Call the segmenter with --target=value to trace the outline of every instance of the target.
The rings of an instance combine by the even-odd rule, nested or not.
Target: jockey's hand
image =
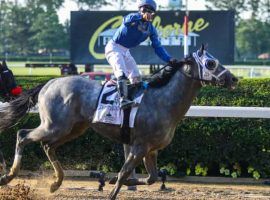
[[[171,58],[169,61],[169,64],[173,66],[174,65],[179,61],[175,58]]]
[[[146,13],[142,13],[143,20],[146,21],[152,21],[153,19],[153,17],[154,15],[148,12],[144,12]]]

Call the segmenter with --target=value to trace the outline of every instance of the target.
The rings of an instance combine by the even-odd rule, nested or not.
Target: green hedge
[[[70,58],[66,56],[52,56],[51,60],[50,61],[50,56],[8,56],[7,59],[12,62],[16,61],[27,62],[50,62],[48,61],[57,62],[70,62]],[[2,56],[1,58],[0,56],[0,60],[4,60],[7,58]]]
[[[190,175],[214,175],[239,177],[237,176],[258,178],[261,177],[270,177],[270,120],[266,119],[212,118],[185,118],[177,128],[172,144],[160,152],[158,161],[159,167],[167,168],[171,174],[180,175],[184,173]],[[79,138],[60,147],[58,152],[59,158],[65,169],[101,169],[109,171],[115,171],[119,170],[123,161],[123,152],[121,144],[115,144],[93,132],[92,130],[88,130],[84,135]],[[239,85],[235,91],[229,91],[225,89],[210,87],[203,88],[192,105],[252,106],[270,107],[270,79],[245,79],[240,81]],[[40,120],[35,114],[31,114],[15,127],[1,134],[0,139],[5,156],[10,164],[14,155],[14,151],[16,131],[21,128],[32,128],[38,126]],[[31,144],[26,147],[23,159],[23,168],[35,170],[41,167],[46,168],[50,167],[46,158],[39,144]],[[16,79],[23,85],[27,84],[32,87],[34,85],[48,80],[51,77],[27,77],[27,82],[23,76]],[[143,171],[142,165],[138,170]]]

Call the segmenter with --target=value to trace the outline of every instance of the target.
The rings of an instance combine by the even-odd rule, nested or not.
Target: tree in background
[[[65,47],[64,48],[69,51],[70,49],[70,21],[68,20],[66,20],[63,26],[65,35],[63,39],[65,41],[64,44]]]
[[[8,17],[8,5],[5,1],[1,0],[0,3],[0,53],[2,52],[6,52],[7,46],[7,39],[6,37],[7,25],[6,21]]]
[[[26,2],[26,6],[29,7],[34,8],[34,10],[39,9],[37,8],[41,8],[46,11],[52,10],[56,10],[60,8],[63,4],[65,0],[25,0]]]
[[[31,41],[30,43],[28,39],[33,35],[30,31],[30,29],[32,21],[31,17],[28,12],[28,9],[25,7],[21,7],[17,5],[15,5],[10,8],[10,12],[8,14],[6,22],[6,33],[7,49],[5,49],[9,52],[18,52],[21,54],[27,54],[31,52],[32,51],[32,47]]]
[[[54,49],[55,50],[60,49],[66,49],[67,47],[67,34],[64,30],[64,26],[59,23],[58,17],[56,12],[54,11],[48,11],[39,14],[36,19],[33,23],[30,30],[34,33],[32,37],[30,39],[35,45],[35,50],[37,51],[41,49],[45,52],[48,53],[52,53]]]
[[[68,48],[69,41],[68,40],[67,31],[66,27],[59,23],[58,15],[56,14],[56,10],[60,8],[64,1],[65,0],[55,0],[51,1],[45,0],[26,0],[22,3],[18,3],[18,1],[1,0],[0,15],[0,53],[7,53],[22,54],[26,55],[30,53],[36,53],[41,48],[46,51],[50,52],[54,49],[59,49]]]
[[[31,44],[28,42],[28,38],[32,36],[29,30],[31,25],[32,19],[32,18],[27,7],[22,7],[18,4],[16,2],[14,3],[8,1],[4,1],[2,0],[1,2],[1,6],[0,10],[1,16],[0,26],[1,30],[0,35],[0,48],[2,53],[20,52],[20,54],[25,54],[29,53],[31,48]]]
[[[80,5],[81,9],[83,8],[87,8],[92,9],[100,8],[101,6],[110,5],[118,9],[124,9],[128,6],[132,5],[138,0],[72,0]],[[120,6],[119,4],[120,2]]]
[[[109,0],[72,0],[76,2],[80,5],[80,7],[88,6],[86,7],[93,8],[97,8],[103,6],[101,5],[106,5],[110,4],[111,1]]]
[[[266,52],[270,52],[269,43],[270,45],[270,24],[267,22],[263,22],[257,19],[253,18],[249,19],[240,21],[237,27],[236,32],[237,39],[236,40],[236,44],[238,48],[239,53],[241,57],[247,57],[251,58],[256,59],[258,55],[259,55]]]
[[[260,7],[260,19],[263,21],[267,21],[265,22],[270,23],[270,0],[262,0],[258,1],[260,2],[259,9]]]
[[[234,10],[236,14],[236,40],[237,58],[249,58],[256,59],[259,54],[264,53],[270,53],[270,0],[229,0],[231,1],[223,0],[205,0],[209,3],[208,8],[212,9],[216,9],[216,8],[224,10]],[[240,15],[244,12],[249,13],[251,16],[247,19],[242,19]]]
[[[207,3],[206,7],[211,10],[214,9],[228,10],[232,10],[235,11],[236,20],[240,18],[240,13],[247,10],[246,0],[206,0]]]

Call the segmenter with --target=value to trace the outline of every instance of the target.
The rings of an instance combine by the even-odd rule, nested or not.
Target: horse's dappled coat
[[[25,129],[19,130],[17,134],[16,155],[10,172],[0,178],[0,185],[8,184],[18,173],[20,169],[23,149],[28,144],[35,141],[41,142],[44,150],[55,170],[56,180],[51,186],[51,192],[56,191],[62,183],[64,176],[61,165],[56,156],[55,151],[57,147],[83,134],[86,129],[90,127],[100,134],[114,141],[121,141],[120,127],[101,123],[93,124],[89,123],[93,118],[95,112],[96,104],[101,89],[101,85],[94,81],[90,81],[79,77],[67,77],[55,79],[50,81],[44,86],[40,86],[27,93],[18,99],[20,106],[14,108],[13,102],[8,106],[0,111],[0,118],[6,116],[5,120],[0,120],[0,129],[6,127],[10,126],[26,113],[32,100],[39,94],[39,112],[41,120],[41,124],[35,129]],[[162,72],[163,78],[154,79],[145,95],[140,105],[135,122],[135,128],[131,130],[130,151],[124,164],[115,181],[115,186],[110,195],[110,199],[115,199],[122,185],[140,185],[153,184],[157,179],[157,159],[158,151],[168,145],[171,141],[174,135],[175,128],[188,110],[193,100],[202,86],[200,82],[192,77],[186,76],[181,67],[186,64],[191,66],[192,76],[198,76],[198,65],[192,56],[191,56],[182,61]],[[143,161],[149,175],[149,177],[141,179],[128,179],[133,169]],[[230,72],[228,70],[219,77],[224,81],[223,86],[231,87],[236,80]],[[215,73],[219,73],[225,69],[220,64]],[[159,87],[153,88],[157,82],[164,87]],[[13,123],[6,124],[11,119]],[[18,111],[23,111],[19,114],[18,115]]]

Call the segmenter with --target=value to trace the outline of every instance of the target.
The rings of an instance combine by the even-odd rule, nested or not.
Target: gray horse
[[[172,74],[167,84],[161,87],[149,87],[146,92],[139,107],[135,122],[135,128],[132,129],[130,135],[130,151],[117,177],[111,180],[115,185],[108,198],[115,199],[122,185],[132,186],[133,185],[148,185],[152,184],[156,181],[158,176],[157,167],[157,159],[158,151],[167,146],[173,139],[176,126],[184,116],[203,84],[213,84],[229,88],[233,88],[238,80],[214,58],[202,48],[188,57],[174,64],[171,67]],[[41,142],[45,152],[55,171],[56,180],[51,184],[50,191],[52,192],[56,191],[62,183],[64,175],[62,167],[56,156],[55,152],[56,148],[68,141],[76,138],[84,133],[86,129],[90,127],[100,134],[114,141],[122,142],[120,127],[113,125],[98,123],[92,123],[98,97],[102,87],[98,82],[86,80],[80,77],[65,77],[51,80],[47,84],[38,86],[28,91],[22,96],[12,102],[6,107],[0,110],[0,131],[7,128],[16,123],[18,119],[25,115],[29,108],[35,105],[38,101],[41,123],[36,129],[23,129],[18,131],[14,162],[8,174],[5,175],[0,178],[0,184],[4,185],[10,182],[18,173],[20,169],[23,150],[26,145],[33,142]],[[134,179],[128,178],[134,169],[142,160],[149,175],[148,178],[144,178]]]

